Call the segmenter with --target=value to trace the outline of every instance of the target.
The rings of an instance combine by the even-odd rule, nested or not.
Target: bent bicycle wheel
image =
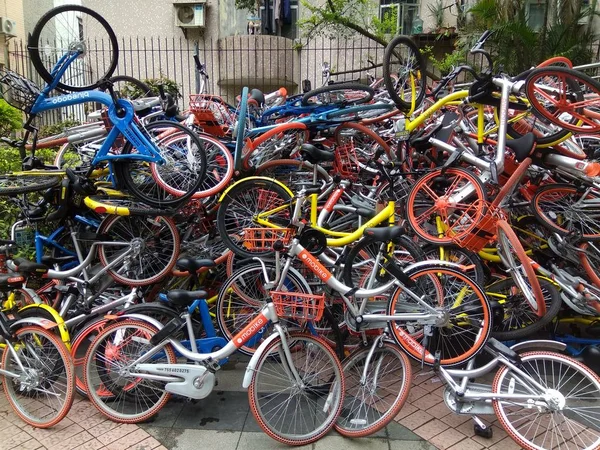
[[[78,54],[77,58],[72,62],[57,85],[58,89],[70,91],[82,91],[91,90],[97,87],[100,81],[111,77],[118,63],[118,45],[116,35],[106,20],[98,13],[84,6],[68,4],[52,9],[42,16],[35,26],[28,40],[28,49],[32,63],[39,74],[47,83],[51,83],[53,79],[52,71],[57,62],[68,55]]]
[[[383,73],[385,85],[390,97],[396,104],[398,108],[404,112],[417,109],[423,101],[426,90],[426,76],[425,71],[426,67],[422,55],[420,51],[411,39],[405,36],[398,36],[391,41],[385,49],[383,67]]]
[[[0,175],[0,196],[5,195],[16,195],[42,191],[57,186],[60,182],[63,174],[55,175],[50,174],[46,175],[39,173],[35,175],[31,175],[26,172],[20,172],[22,173],[12,174]]]

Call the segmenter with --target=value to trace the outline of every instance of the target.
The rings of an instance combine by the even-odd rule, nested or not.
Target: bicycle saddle
[[[515,157],[518,162],[521,162],[529,156],[535,148],[536,140],[534,133],[530,132],[517,139],[507,140],[506,145],[515,152]]]
[[[400,226],[394,226],[390,227],[366,228],[364,231],[364,235],[373,238],[378,241],[387,241],[396,239],[400,237],[405,233],[405,229]]]
[[[19,271],[24,272],[30,274],[38,275],[42,275],[47,273],[49,269],[46,265],[37,263],[33,261],[27,260],[28,259],[18,257],[13,259],[14,263]]]
[[[186,271],[192,273],[197,272],[199,269],[207,267],[208,268],[216,266],[216,263],[211,259],[203,259],[185,258],[181,258],[176,262],[176,266],[179,270]]]
[[[202,290],[195,291],[177,290],[172,290],[167,293],[167,299],[172,303],[179,306],[188,306],[196,300],[201,299],[206,299],[208,295],[206,291]]]
[[[258,89],[252,89],[248,100],[251,101],[256,102],[257,106],[263,106],[265,103],[265,97],[263,93],[263,92]]]
[[[514,363],[520,363],[520,358],[519,354],[493,337],[490,337],[485,345],[486,350],[489,352],[503,355],[509,360]]]
[[[301,157],[312,164],[316,164],[322,162],[330,162],[334,160],[334,152],[329,150],[320,149],[315,146],[311,144],[302,144],[300,151]]]

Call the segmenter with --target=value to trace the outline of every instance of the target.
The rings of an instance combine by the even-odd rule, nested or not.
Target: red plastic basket
[[[302,320],[319,321],[323,315],[325,303],[325,295],[306,294],[291,292],[284,292],[272,291],[271,296],[277,313],[280,318],[287,318],[297,320]]]
[[[190,111],[194,114],[197,124],[204,129],[204,131],[215,136],[222,137],[226,135],[235,122],[235,118],[226,102],[220,97],[212,95],[194,94],[196,95],[190,95],[189,106]]]
[[[358,179],[359,169],[358,161],[353,143],[349,143],[336,147],[333,167],[334,171],[344,178],[355,182]]]
[[[471,232],[465,235],[459,235],[452,238],[454,242],[461,247],[474,252],[479,252],[490,243],[496,240],[497,221],[501,219],[506,219],[506,215],[502,209],[485,201],[476,201],[472,206],[474,211],[484,208],[485,213],[480,221]]]
[[[243,246],[248,250],[263,251],[271,250],[275,241],[282,241],[284,245],[288,244],[295,230],[287,228],[280,228],[276,229],[272,228],[244,228]]]

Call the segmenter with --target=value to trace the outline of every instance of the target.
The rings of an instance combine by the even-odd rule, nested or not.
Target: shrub
[[[4,100],[0,98],[0,136],[9,136],[12,132],[17,131],[22,128],[22,116],[21,112],[17,109],[11,106]]]

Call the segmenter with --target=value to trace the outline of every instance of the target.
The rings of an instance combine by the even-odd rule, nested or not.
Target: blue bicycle
[[[46,111],[92,102],[106,106],[110,130],[91,162],[82,172],[83,179],[92,176],[94,169],[108,165],[111,174],[116,175],[117,187],[126,189],[140,201],[156,207],[170,207],[180,204],[193,195],[202,183],[206,170],[206,158],[202,143],[191,130],[181,124],[170,121],[158,121],[145,126],[136,118],[134,105],[130,101],[118,98],[109,79],[117,65],[118,53],[116,37],[108,24],[98,13],[79,5],[64,5],[51,10],[40,19],[29,39],[28,48],[32,62],[39,74],[48,84],[41,90],[31,81],[12,71],[4,70],[0,75],[0,87],[3,98],[29,115],[24,127],[26,132],[23,140],[14,145],[20,149],[25,172],[0,177],[0,191],[7,195],[12,188],[17,193],[29,192],[37,186],[42,177],[62,176],[64,172],[54,172],[34,157],[38,131],[34,124],[35,117]],[[94,41],[106,34],[110,43],[107,57],[104,49],[94,48]],[[31,156],[26,156],[25,145],[32,137]],[[56,89],[61,95],[51,95]]]

